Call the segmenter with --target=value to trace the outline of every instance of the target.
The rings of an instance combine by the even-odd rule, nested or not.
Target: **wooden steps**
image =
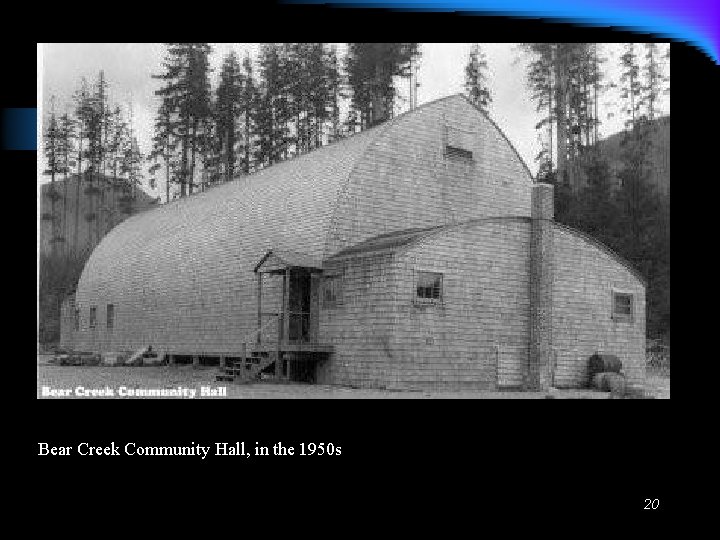
[[[256,351],[244,359],[235,360],[231,359],[226,360],[225,365],[221,366],[219,373],[216,376],[216,380],[220,381],[241,382],[251,382],[259,380],[262,372],[275,363],[277,355],[277,353],[259,352]]]

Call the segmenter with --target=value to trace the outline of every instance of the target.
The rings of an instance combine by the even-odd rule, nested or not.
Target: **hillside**
[[[40,318],[39,341],[45,345],[56,343],[59,338],[59,307],[64,296],[73,289],[85,262],[99,241],[118,224],[132,215],[155,207],[159,202],[145,193],[142,189],[131,186],[126,180],[106,178],[100,190],[93,186],[89,191],[87,182],[78,182],[78,175],[73,175],[66,181],[56,180],[53,191],[50,183],[42,183],[40,193],[39,237],[40,267],[39,312]],[[56,234],[53,239],[53,220],[57,221]],[[55,210],[53,218],[52,205],[55,198]],[[53,245],[57,248],[53,254]]]
[[[119,223],[131,215],[156,206],[156,200],[148,195],[140,188],[133,189],[126,180],[120,179],[114,185],[111,178],[106,178],[104,188],[96,198],[100,203],[101,211],[96,208],[91,212],[96,203],[91,203],[92,196],[86,192],[87,184],[78,185],[77,174],[68,178],[67,184],[61,179],[55,181],[55,218],[58,222],[59,237],[56,241],[63,252],[77,253],[82,252],[89,253],[103,236]],[[48,182],[41,185],[40,218],[40,251],[44,254],[51,254],[52,227],[51,212],[51,184]]]
[[[649,180],[663,195],[669,195],[670,185],[670,115],[652,121],[653,126],[650,131],[650,153],[648,158]],[[600,141],[601,154],[608,159],[612,171],[617,172],[622,168],[621,160],[623,133],[620,132]]]

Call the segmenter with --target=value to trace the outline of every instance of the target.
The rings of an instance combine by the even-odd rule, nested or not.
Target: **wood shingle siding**
[[[74,299],[81,316],[80,331],[72,331],[72,304],[65,306],[62,340],[67,348],[98,352],[132,350],[150,344],[162,355],[240,355],[244,338],[258,326],[256,266],[272,250],[265,264],[310,266],[332,277],[335,302],[312,304],[319,342],[334,347],[332,355],[317,364],[317,382],[391,388],[491,388],[527,386],[531,335],[531,197],[534,187],[529,171],[497,126],[461,96],[452,96],[425,105],[380,126],[257,173],[128,219],[109,233],[87,261]],[[571,230],[552,225],[552,273],[548,278],[552,294],[551,351],[558,385],[582,385],[588,357],[596,351],[619,354],[633,382],[640,378],[644,343],[644,285],[611,254]],[[610,319],[613,288],[634,293],[635,323],[629,324]],[[282,276],[267,273],[263,277],[262,312],[281,310]],[[442,293],[417,299],[417,280],[421,272],[442,273]],[[463,134],[459,143],[473,156],[447,156],[448,131]],[[88,330],[89,306],[98,306],[98,328]],[[323,298],[323,277],[313,277],[313,298]],[[106,305],[114,305],[114,329],[106,331]]]

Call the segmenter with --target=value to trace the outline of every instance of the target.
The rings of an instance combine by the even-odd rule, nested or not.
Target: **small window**
[[[79,331],[80,329],[80,309],[75,307],[74,312],[74,327],[75,331]]]
[[[450,158],[455,158],[468,161],[472,161],[473,157],[473,153],[471,151],[461,148],[449,145],[446,145],[446,156]]]
[[[478,135],[475,131],[470,131],[459,126],[454,126],[446,125],[445,148],[445,157],[455,161],[473,161],[473,154],[472,150],[475,146]]]
[[[632,321],[634,317],[634,299],[632,294],[616,292],[613,292],[613,303],[612,318],[616,320],[625,321]]]
[[[96,328],[96,322],[97,308],[93,306],[94,307],[90,307],[89,318],[89,328],[92,329]]]
[[[106,325],[109,330],[113,329],[114,325],[114,305],[112,304],[108,304],[107,306],[106,319]]]
[[[324,277],[323,292],[323,305],[327,307],[333,307],[342,304],[342,293],[341,289],[342,285],[342,275],[329,275]]]
[[[420,272],[418,276],[417,286],[416,301],[420,303],[434,303],[442,300],[442,282],[443,276],[441,273],[427,272]]]

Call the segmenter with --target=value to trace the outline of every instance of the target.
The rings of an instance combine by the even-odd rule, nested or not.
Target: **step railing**
[[[248,356],[248,343],[260,342],[259,338],[262,334],[265,331],[270,327],[273,322],[279,322],[281,315],[279,314],[274,314],[273,318],[248,334],[241,340],[241,359],[240,364],[244,370],[247,364]],[[235,366],[228,366],[225,359],[221,357],[220,368],[221,373],[227,373],[230,371],[235,372]]]

